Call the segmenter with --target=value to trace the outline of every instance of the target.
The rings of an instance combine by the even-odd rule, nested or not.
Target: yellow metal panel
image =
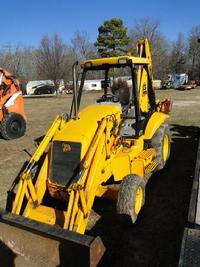
[[[148,59],[143,57],[139,57],[127,56],[126,55],[124,56],[115,57],[101,58],[93,60],[88,60],[83,62],[83,64],[90,63],[93,65],[91,66],[100,66],[104,64],[115,65],[115,64],[119,64],[119,60],[121,59],[125,59],[130,62],[130,61],[134,64],[149,64],[149,60]]]
[[[119,104],[95,104],[90,106],[89,106],[82,110],[78,115],[79,119],[77,120],[71,120],[67,122],[65,127],[63,127],[61,131],[57,131],[55,135],[54,136],[54,140],[63,141],[65,141],[78,142],[82,144],[81,155],[81,160],[84,157],[95,134],[100,122],[102,121],[102,119],[110,115],[115,115],[118,120],[120,119],[121,112],[121,108]]]
[[[98,185],[102,183],[101,177],[101,173],[102,165],[104,162],[105,158],[106,157],[102,156],[102,151],[104,144],[105,137],[103,135],[100,139],[99,144],[96,151],[89,173],[85,187],[85,196],[86,198],[88,211],[90,211],[93,205],[94,200],[96,195],[96,191],[98,187]],[[76,226],[76,231],[79,233],[84,233],[86,228],[88,219],[89,218],[88,216],[84,218],[82,210],[79,209],[79,211],[77,215]]]
[[[148,170],[152,170],[154,169],[154,165],[151,166],[151,169],[150,166],[151,162],[152,164],[152,160],[156,153],[155,149],[151,148],[150,149],[144,150],[142,150],[140,154],[137,157],[137,158],[132,161],[131,168],[131,173],[134,174],[135,174],[141,177],[144,177],[145,173],[146,175],[145,169],[148,165],[149,166]]]
[[[154,161],[150,162],[152,163],[148,163],[150,164],[146,166],[145,169],[145,174],[149,174],[153,172],[153,171],[158,165],[158,163]]]
[[[21,179],[20,179],[16,195],[13,203],[12,210],[13,213],[16,213],[16,211],[18,204],[22,191],[23,184],[23,180]]]
[[[38,206],[41,203],[43,198],[46,191],[46,187],[48,170],[48,155],[47,155],[40,170],[35,186],[34,185],[35,189],[37,198]],[[23,214],[24,214],[25,217],[29,217],[29,214],[33,208],[34,208],[32,203],[32,199],[30,198],[26,206],[26,208]]]
[[[96,196],[110,199],[115,200],[117,199],[120,186],[120,184],[115,184],[106,186],[99,185],[96,192]]]
[[[155,112],[150,118],[147,125],[145,130],[144,139],[151,139],[156,131],[169,117],[168,115],[160,112]]]
[[[137,159],[133,161],[131,165],[131,171],[130,173],[137,175],[141,177],[144,177],[144,161],[142,160],[137,160]]]
[[[63,226],[64,222],[65,211],[64,213],[64,211],[56,210],[56,209],[41,205],[36,208],[31,210],[29,214],[28,218],[31,219],[41,222],[46,223],[52,225],[58,224],[57,225]]]
[[[144,45],[145,47],[146,59],[147,57],[150,63],[150,66],[152,62],[151,55],[150,47],[149,42],[147,38],[143,39],[141,39],[137,41],[136,48],[139,55],[139,47],[140,45]]]
[[[36,190],[38,203],[40,204],[42,200],[46,190],[46,186],[48,170],[48,162],[49,158],[48,160],[49,155],[46,155],[45,159],[41,168],[36,182],[35,187]]]
[[[35,152],[30,161],[30,162],[34,161],[37,162],[40,158],[44,152],[49,143],[54,135],[58,129],[60,124],[61,124],[62,118],[59,116],[57,116],[47,133],[40,144],[38,148]]]
[[[153,158],[151,157],[155,156],[156,152],[154,148],[150,148],[146,150],[143,150],[138,156],[139,159],[144,159],[145,160],[149,158]]]
[[[71,190],[69,194],[70,194],[70,196],[68,204],[66,216],[65,215],[64,229],[68,229],[70,220],[70,218],[73,206],[74,200],[74,194],[75,196],[74,190]]]
[[[131,165],[130,158],[128,154],[127,155],[122,153],[121,154],[114,158],[111,162],[111,169],[114,176],[114,180],[117,181],[122,180],[124,176],[125,176],[131,173]]]
[[[25,180],[24,179],[21,191],[19,198],[18,205],[17,205],[15,213],[18,215],[20,214],[21,209],[23,201],[27,188],[27,181]]]
[[[148,78],[146,70],[142,67],[139,67],[138,72],[138,77],[137,75],[139,90],[139,94],[140,108],[142,112],[148,112],[149,108],[149,104],[148,91],[149,90],[148,85]]]

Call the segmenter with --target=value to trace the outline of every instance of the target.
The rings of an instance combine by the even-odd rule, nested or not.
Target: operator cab
[[[104,66],[87,69],[87,73],[85,79],[88,80],[92,78],[92,75],[96,74],[99,79],[103,79],[103,95],[95,101],[100,104],[105,104],[113,103],[121,106],[122,114],[122,122],[120,126],[120,133],[122,137],[133,138],[138,135],[142,134],[141,130],[137,130],[137,124],[136,122],[138,115],[136,110],[137,106],[136,102],[137,100],[136,92],[135,88],[136,84],[134,71],[134,67],[131,63],[131,65],[120,64],[116,64],[115,66],[106,65]]]
[[[101,89],[103,89],[103,94],[95,101],[98,103],[117,103],[121,104],[123,110],[127,107],[133,102],[132,85],[132,81],[130,67],[127,65],[122,64],[118,64],[112,65],[106,64],[104,65],[95,67],[91,67],[83,70],[82,76],[84,76],[84,72],[86,72],[84,79],[84,81],[88,80],[97,79],[101,80]],[[80,88],[82,90],[81,85]]]
[[[115,103],[121,106],[122,114],[122,122],[120,128],[121,137],[134,138],[138,138],[144,131],[149,115],[155,108],[155,101],[153,93],[151,101],[149,101],[150,94],[148,94],[149,86],[152,90],[152,85],[150,86],[151,80],[150,82],[147,66],[145,62],[146,58],[142,59],[144,63],[133,64],[136,58],[128,56],[124,57],[120,56],[121,57],[105,58],[85,62],[81,66],[82,72],[79,89],[77,91],[77,97],[74,97],[77,101],[77,111],[79,107],[84,86],[86,80],[92,80],[97,79],[101,80],[103,92],[100,98],[95,101],[99,104],[104,103]],[[74,85],[78,85],[77,79]],[[141,79],[144,75],[145,72],[145,79]],[[137,75],[140,70],[140,76]],[[140,77],[140,81],[138,81],[138,77]],[[74,101],[74,108],[76,105]],[[141,84],[138,86],[138,82]]]

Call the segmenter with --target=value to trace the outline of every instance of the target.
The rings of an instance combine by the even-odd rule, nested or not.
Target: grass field
[[[195,161],[200,122],[200,87],[190,91],[166,90],[160,90],[156,92],[159,98],[170,97],[173,102],[171,117],[169,121],[172,133],[172,139],[171,156],[169,161],[164,170],[157,173],[150,179],[146,189],[146,203],[142,211],[136,224],[132,225],[121,221],[115,212],[115,206],[113,202],[105,201],[97,201],[95,205],[97,210],[102,217],[92,231],[92,234],[101,236],[107,248],[107,252],[100,265],[101,266],[176,266],[178,261],[180,245],[183,229],[186,222]],[[57,114],[70,111],[71,95],[68,96],[62,96],[46,98],[25,98],[25,108],[28,119],[26,136],[17,140],[7,141],[0,139],[0,179],[1,183],[0,192],[0,207],[6,208],[7,192],[24,163],[28,160],[35,149],[34,140],[45,134]],[[93,103],[100,93],[86,93],[83,98],[83,106]]]

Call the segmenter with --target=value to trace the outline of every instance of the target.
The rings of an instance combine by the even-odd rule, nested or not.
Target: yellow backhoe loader
[[[116,209],[119,214],[127,214],[134,224],[145,201],[145,186],[152,173],[163,168],[168,160],[170,152],[170,136],[167,122],[170,104],[168,99],[161,101],[156,99],[152,84],[153,80],[151,55],[148,40],[138,40],[137,47],[138,57],[128,55],[84,61],[81,65],[81,78],[79,83],[77,78],[78,66],[77,61],[73,66],[74,93],[70,114],[65,114],[57,117],[24,170],[21,174],[11,213],[5,211],[0,213],[0,240],[27,262],[29,266],[96,266],[104,253],[105,249],[100,237],[93,238],[84,234],[87,228],[94,202],[96,197],[109,197],[116,200]],[[104,75],[104,93],[95,103],[79,111],[85,79],[93,77],[92,75]],[[121,86],[114,90],[118,79],[125,80],[126,76],[126,82],[121,82]]]

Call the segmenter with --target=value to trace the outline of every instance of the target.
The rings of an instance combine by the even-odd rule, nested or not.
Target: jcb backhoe
[[[4,69],[0,68],[0,133],[4,139],[13,139],[18,138],[24,135],[26,130],[26,121],[27,119],[24,110],[23,100],[22,93],[19,82],[14,76]]]
[[[79,87],[77,76],[78,63],[73,64],[73,71],[74,91],[71,112],[57,117],[21,175],[11,213],[5,212],[0,213],[0,239],[25,261],[29,261],[29,266],[96,266],[103,254],[105,249],[100,237],[93,238],[84,234],[87,228],[94,202],[96,197],[109,197],[116,200],[116,208],[118,213],[128,215],[134,224],[145,201],[145,186],[152,173],[163,168],[170,154],[170,136],[167,122],[170,102],[166,99],[162,102],[156,99],[152,85],[153,79],[151,57],[148,40],[138,40],[137,47],[138,57],[128,55],[84,61],[81,65],[82,73]],[[79,111],[85,80],[93,75],[104,75],[104,93],[95,103]],[[122,79],[130,75],[131,81],[115,90],[117,79]],[[111,79],[115,81],[108,86]]]

